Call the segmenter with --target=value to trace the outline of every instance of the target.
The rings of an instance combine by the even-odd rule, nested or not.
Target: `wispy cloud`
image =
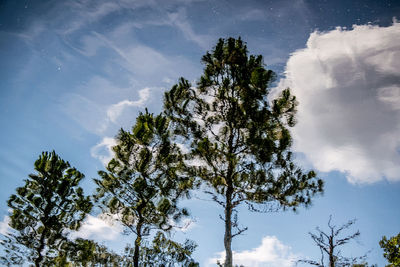
[[[315,32],[310,35],[306,48],[295,52],[287,62],[286,79],[282,80],[279,88],[290,87],[299,100],[298,113],[298,124],[293,130],[295,150],[304,153],[308,160],[319,170],[325,172],[337,170],[345,173],[351,183],[371,183],[385,178],[392,181],[400,181],[400,108],[400,76],[398,71],[400,67],[400,23],[394,23],[391,27],[382,27],[367,25],[355,26],[350,30],[340,28],[327,32]]]
[[[113,2],[103,1],[97,1],[95,5],[92,1],[73,2],[66,5],[72,9],[73,20],[70,19],[66,21],[72,22],[66,27],[62,27],[65,31],[61,31],[63,35],[69,35],[83,28],[87,27],[91,24],[97,22],[113,13],[126,11],[135,12],[142,8],[151,8],[159,16],[149,19],[143,19],[138,23],[129,23],[133,26],[138,27],[142,27],[146,25],[173,26],[180,30],[186,39],[194,42],[204,49],[208,48],[211,40],[210,36],[203,34],[199,34],[194,31],[186,15],[186,7],[193,2],[199,2],[197,1],[159,1],[155,0],[151,1],[127,1],[122,0]],[[169,12],[175,9],[179,10],[176,12]]]
[[[175,26],[182,32],[186,39],[192,41],[198,45],[204,50],[209,49],[214,38],[212,36],[203,34],[199,34],[194,31],[190,23],[187,18],[185,9],[181,8],[177,12],[168,14],[168,18],[170,19],[171,25]]]
[[[63,33],[68,34],[72,33],[91,23],[95,22],[108,15],[121,9],[121,6],[116,2],[103,2],[99,1],[94,5],[90,5],[90,1],[83,1],[79,2],[73,1],[75,2],[66,2],[67,6],[71,7],[74,12],[76,12],[76,16],[74,20],[68,20],[70,23],[67,28]]]
[[[121,101],[116,104],[111,105],[107,110],[107,114],[108,118],[111,122],[116,123],[118,118],[126,107],[143,107],[144,105],[148,100],[150,96],[150,88],[145,88],[140,90],[139,91],[139,99],[135,101],[125,100]]]

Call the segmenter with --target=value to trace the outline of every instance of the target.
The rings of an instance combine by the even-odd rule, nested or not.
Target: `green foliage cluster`
[[[66,252],[62,254],[53,261],[55,266],[65,267],[80,266],[93,266],[112,267],[116,267],[120,266],[121,259],[120,255],[108,250],[109,249],[105,246],[97,243],[91,240],[81,239],[83,238],[78,238],[70,242],[65,243],[64,251]]]
[[[400,233],[396,236],[394,236],[388,239],[387,238],[386,236],[383,236],[379,243],[381,247],[384,251],[384,256],[388,261],[390,264],[386,266],[400,266]]]
[[[167,238],[163,232],[159,231],[156,234],[151,244],[149,245],[147,244],[143,246],[139,259],[141,266],[146,267],[158,266],[163,267],[173,267],[178,266],[197,267],[200,265],[194,261],[191,257],[191,255],[194,251],[197,245],[193,241],[187,240],[182,244],[176,242]],[[125,253],[124,257],[127,259],[131,259],[134,253],[134,249],[128,246],[125,249]]]

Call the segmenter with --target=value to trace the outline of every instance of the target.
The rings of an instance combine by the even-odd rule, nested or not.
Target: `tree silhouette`
[[[186,147],[190,151],[185,155],[191,175],[199,178],[208,185],[207,193],[211,194],[212,199],[224,208],[223,220],[225,225],[224,244],[226,253],[225,266],[232,267],[232,253],[231,246],[232,238],[246,230],[248,228],[239,228],[236,209],[242,203],[246,203],[251,211],[267,211],[291,208],[296,209],[300,204],[309,205],[314,194],[322,192],[323,184],[322,180],[316,178],[315,171],[304,172],[293,163],[293,154],[289,151],[292,141],[288,128],[295,124],[295,108],[297,103],[295,97],[291,95],[288,89],[283,91],[281,95],[270,104],[267,98],[269,91],[268,87],[275,76],[273,72],[264,68],[262,56],[248,56],[247,46],[239,39],[228,38],[219,40],[213,51],[206,53],[202,58],[205,68],[196,88],[183,78],[164,95],[164,111],[173,123],[175,141]],[[231,232],[234,227],[237,232]]]
[[[327,266],[332,267],[357,266],[359,265],[364,266],[368,266],[365,264],[357,264],[358,261],[363,261],[366,259],[366,255],[358,257],[346,257],[341,254],[341,250],[338,248],[346,244],[360,236],[360,232],[358,230],[354,233],[343,237],[340,236],[343,231],[349,228],[354,224],[356,220],[351,220],[344,224],[338,227],[331,224],[331,215],[328,222],[329,231],[325,232],[318,227],[316,229],[317,233],[309,233],[312,239],[317,246],[321,252],[321,257],[320,261],[302,259],[297,262],[301,263],[305,263],[316,266],[323,267]],[[325,265],[325,254],[328,258],[328,265]]]
[[[160,115],[155,117],[146,110],[146,114],[140,114],[137,118],[136,123],[133,127],[131,132],[127,132],[122,129],[117,137],[117,145],[113,148],[115,155],[108,165],[107,170],[98,172],[101,178],[95,180],[98,187],[96,198],[100,200],[106,211],[117,216],[119,221],[125,226],[127,231],[136,234],[134,245],[133,261],[135,267],[139,266],[140,252],[143,237],[147,236],[153,228],[167,231],[173,228],[174,222],[187,215],[187,210],[178,207],[177,202],[180,197],[188,194],[187,190],[191,188],[193,179],[188,179],[182,172],[182,157],[177,146],[170,143],[169,123],[168,119]]]
[[[92,205],[90,198],[84,196],[82,188],[78,186],[79,182],[84,178],[84,175],[74,168],[70,167],[69,163],[64,161],[54,152],[43,152],[41,156],[34,163],[35,174],[30,174],[28,179],[25,180],[25,185],[16,189],[16,194],[11,195],[8,201],[8,205],[11,210],[9,226],[11,227],[11,231],[1,243],[5,248],[6,256],[1,257],[2,263],[8,265],[22,263],[25,259],[33,263],[36,267],[41,266],[49,266],[53,264],[52,260],[58,256],[62,251],[63,243],[68,242],[67,235],[67,230],[77,230],[88,212],[90,212]]]

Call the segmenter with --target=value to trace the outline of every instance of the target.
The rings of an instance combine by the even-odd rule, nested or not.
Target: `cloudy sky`
[[[0,132],[0,232],[7,231],[7,199],[33,170],[33,163],[42,151],[53,150],[87,175],[83,185],[89,195],[94,190],[92,179],[110,158],[110,147],[119,128],[129,129],[138,113],[146,108],[155,113],[160,111],[163,92],[171,87],[181,75],[194,82],[202,73],[201,56],[221,38],[241,36],[251,53],[264,55],[266,66],[279,74],[271,95],[289,86],[298,99],[298,123],[293,129],[294,145],[298,162],[306,168],[314,168],[326,182],[325,195],[315,198],[312,208],[291,212],[256,214],[240,210],[240,222],[250,228],[245,234],[234,239],[233,244],[235,263],[250,266],[294,266],[293,261],[298,258],[319,258],[319,251],[313,244],[307,233],[317,226],[325,227],[330,215],[338,226],[354,218],[358,219],[352,231],[361,230],[360,239],[342,249],[344,255],[357,256],[370,250],[368,261],[383,266],[385,262],[378,244],[382,235],[393,236],[400,231],[400,54],[400,7],[398,0],[266,0],[262,1],[210,0],[185,0],[51,1],[5,0],[0,2],[0,116],[2,128]],[[176,239],[191,238],[199,244],[194,257],[204,266],[214,266],[216,261],[223,256],[223,226],[219,218],[220,208],[198,193],[193,199],[184,203],[192,212],[192,225],[173,234]],[[94,239],[119,249],[121,243],[132,241],[134,237],[121,236],[121,226],[104,223],[103,217],[93,213],[88,219],[80,236]]]

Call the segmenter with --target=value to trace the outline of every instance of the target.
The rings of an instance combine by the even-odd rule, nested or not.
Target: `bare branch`
[[[357,257],[348,257],[342,256],[341,251],[337,248],[343,245],[360,236],[360,232],[358,230],[354,233],[339,239],[339,236],[343,230],[347,229],[355,223],[355,219],[351,220],[344,224],[338,227],[332,224],[332,216],[330,216],[328,221],[328,225],[329,231],[327,232],[322,231],[318,226],[316,229],[317,233],[313,233],[309,232],[311,238],[320,250],[321,258],[319,262],[314,260],[304,259],[298,260],[297,263],[306,263],[312,265],[324,267],[324,255],[328,256],[329,262],[328,266],[351,266],[356,263],[365,261],[367,254]]]

